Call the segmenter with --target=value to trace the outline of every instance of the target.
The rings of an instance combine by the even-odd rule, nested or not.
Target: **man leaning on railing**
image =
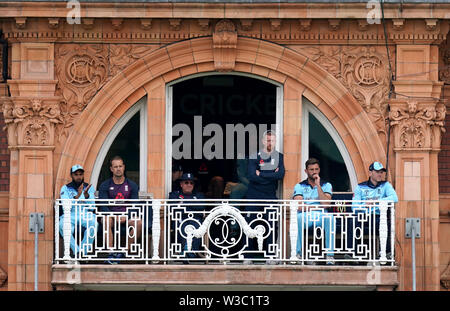
[[[334,238],[331,234],[331,226],[333,222],[332,214],[326,215],[325,207],[322,211],[318,210],[309,211],[309,207],[320,207],[320,201],[313,201],[316,200],[331,200],[332,194],[332,185],[328,182],[321,180],[320,175],[320,162],[314,158],[310,158],[305,163],[305,173],[307,174],[307,178],[295,186],[294,189],[293,200],[305,200],[305,204],[309,205],[305,211],[300,207],[297,215],[298,223],[297,256],[301,258],[305,256],[305,252],[302,252],[303,234],[303,230],[306,226],[307,230],[315,225],[320,226],[325,233],[325,241],[326,249],[330,250],[326,257],[327,261],[327,265],[334,265]],[[306,263],[313,265],[315,262],[309,261]]]
[[[363,212],[363,209],[367,209],[367,213],[374,213],[376,217],[375,224],[375,232],[379,233],[380,223],[380,210],[378,204],[375,202],[361,202],[364,201],[369,201],[384,200],[393,201],[394,203],[398,202],[398,198],[396,192],[393,187],[388,181],[384,181],[386,170],[380,162],[373,162],[369,167],[369,178],[368,180],[357,185],[354,191],[352,206],[352,210],[354,213]],[[352,250],[353,247],[353,238],[352,221],[350,220],[347,238],[347,247]],[[388,238],[386,247],[388,251],[387,257],[390,259],[391,243],[391,239]],[[391,235],[391,226],[388,225],[388,237]],[[387,214],[388,223],[390,223],[390,213]],[[355,227],[359,226],[358,221]],[[366,225],[364,229],[369,229]]]
[[[86,254],[94,239],[97,229],[97,225],[92,202],[87,201],[84,205],[82,201],[74,201],[81,199],[95,199],[94,195],[95,191],[94,187],[90,184],[84,182],[84,168],[80,165],[73,165],[70,170],[72,181],[61,188],[60,194],[60,198],[63,199],[71,200],[70,219],[70,228],[71,232],[70,241],[70,247],[75,258],[80,258],[82,254]],[[77,245],[74,235],[76,226],[78,226],[84,230],[84,236],[81,242],[81,247]],[[64,210],[61,208],[60,213],[59,229],[62,236],[64,236]],[[80,236],[83,234],[81,231]],[[96,232],[91,232],[93,230]]]

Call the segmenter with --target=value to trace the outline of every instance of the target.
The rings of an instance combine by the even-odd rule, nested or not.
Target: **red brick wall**
[[[5,126],[4,118],[2,113],[0,113],[0,192],[5,191],[9,191],[9,183],[10,161],[10,156],[8,147],[7,136],[6,131],[2,130]]]
[[[443,134],[441,146],[441,151],[438,156],[439,174],[439,193],[450,193],[450,85],[445,85],[444,88],[443,93],[448,102],[446,103],[447,111],[445,125],[446,132]]]

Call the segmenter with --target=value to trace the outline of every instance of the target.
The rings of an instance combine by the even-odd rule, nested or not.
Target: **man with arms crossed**
[[[303,229],[320,226],[325,233],[325,243],[328,254],[326,257],[328,266],[334,264],[334,238],[331,233],[332,229],[333,219],[331,214],[327,216],[325,211],[321,211],[317,210],[309,211],[309,207],[320,207],[320,201],[304,201],[308,206],[308,210],[302,211],[300,207],[297,215],[298,219],[298,229],[297,254],[300,258],[302,257],[303,239]],[[332,192],[332,186],[330,183],[322,181],[320,177],[320,164],[318,160],[314,158],[311,158],[305,162],[305,173],[307,174],[307,178],[295,186],[294,189],[293,200],[331,200]],[[312,262],[308,262],[308,264],[315,264]]]

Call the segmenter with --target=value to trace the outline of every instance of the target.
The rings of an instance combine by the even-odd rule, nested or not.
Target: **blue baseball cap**
[[[184,173],[179,180],[182,181],[184,181],[189,180],[194,181],[194,177],[193,174],[189,173]]]
[[[381,171],[386,171],[386,170],[380,162],[373,162],[369,167],[369,171],[374,171],[372,170],[378,171],[383,170]]]
[[[70,172],[71,173],[73,173],[77,171],[78,170],[82,170],[84,173],[84,169],[81,165],[75,164],[77,165],[72,166]]]

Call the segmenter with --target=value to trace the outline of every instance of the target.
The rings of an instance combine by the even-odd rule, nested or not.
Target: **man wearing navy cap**
[[[368,180],[357,185],[354,191],[352,206],[352,211],[355,213],[361,212],[361,208],[370,208],[369,204],[363,205],[361,201],[372,200],[386,200],[393,201],[394,203],[398,202],[398,198],[396,192],[393,187],[389,182],[384,180],[386,170],[380,162],[373,162],[369,167],[369,178]],[[379,207],[375,206],[373,210],[376,217],[376,232],[379,233],[380,212]],[[353,230],[348,230],[349,232],[347,243],[348,243],[347,247],[350,249],[353,248]],[[388,253],[390,250],[390,238],[388,238],[386,249]],[[388,225],[388,237],[390,236],[390,226]],[[350,220],[349,224],[350,224],[349,228],[352,229],[352,223]],[[390,212],[388,213],[388,223],[389,223]],[[356,227],[358,227],[358,222],[356,222]],[[365,226],[366,230],[369,227]]]
[[[179,181],[180,186],[181,190],[173,191],[169,194],[169,199],[178,199],[182,200],[193,199],[204,199],[205,197],[203,193],[194,191],[194,185],[195,187],[194,175],[191,173],[183,173]],[[184,228],[188,225],[192,225],[197,229],[202,222],[203,218],[203,213],[195,213],[193,216],[194,220],[190,221],[184,222],[182,227],[179,227],[179,231],[184,232]],[[201,243],[201,239],[193,237],[191,251],[199,251]],[[187,246],[186,239],[181,236],[180,232],[178,234],[178,240],[177,242],[182,244],[182,248],[183,252],[187,252]],[[204,207],[200,206],[189,206],[185,208],[187,212],[191,211],[195,212],[204,211]],[[190,252],[185,255],[189,258],[194,258],[199,257]],[[184,214],[185,217],[188,214]],[[185,219],[181,220],[184,221]]]
[[[77,259],[88,252],[97,231],[96,220],[93,210],[93,205],[89,205],[88,201],[86,206],[76,202],[73,202],[70,215],[71,229],[70,248]],[[60,194],[60,198],[73,200],[84,199],[94,199],[95,189],[89,184],[84,182],[84,170],[82,166],[77,164],[71,167],[70,174],[72,181],[61,188]],[[75,230],[75,226],[80,226],[84,232],[84,236],[81,242],[81,248],[77,245],[77,241],[81,240],[82,232],[77,233],[79,236],[75,239],[74,234]],[[60,208],[60,214],[59,229],[62,236],[64,235],[64,219],[63,210]]]

